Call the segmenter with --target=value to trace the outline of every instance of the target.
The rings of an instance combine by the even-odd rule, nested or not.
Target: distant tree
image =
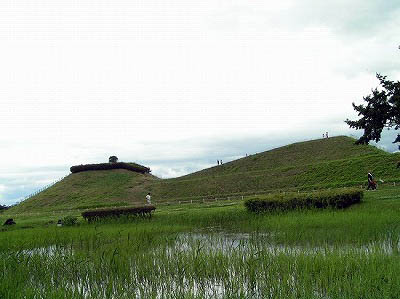
[[[118,162],[118,158],[115,156],[110,156],[109,159],[109,163],[117,163]]]
[[[4,205],[0,205],[0,211],[3,210],[7,210],[8,208],[8,207]]]
[[[394,82],[386,79],[386,77],[379,74],[376,75],[383,89],[381,91],[376,88],[372,90],[372,94],[363,97],[365,104],[356,105],[352,103],[353,107],[361,118],[355,121],[347,119],[345,122],[352,128],[364,130],[364,134],[357,140],[356,144],[367,144],[371,141],[379,142],[381,138],[381,133],[384,128],[392,128],[396,130],[400,129],[400,81]],[[398,134],[396,139],[392,142],[395,143],[400,142],[400,134]]]

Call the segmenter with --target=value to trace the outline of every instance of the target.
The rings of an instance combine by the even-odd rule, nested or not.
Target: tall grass
[[[0,232],[0,298],[396,298],[400,297],[400,266],[399,262],[400,202],[397,196],[399,189],[389,189],[366,193],[364,202],[344,210],[311,211],[299,211],[259,215],[248,214],[242,205],[204,208],[193,205],[179,210],[169,207],[156,212],[152,219],[136,219],[133,223],[120,218],[112,223],[86,224],[82,221],[79,227],[61,227],[37,225],[33,228],[11,228]]]
[[[205,246],[207,241],[214,245],[217,241],[211,234],[205,241],[190,237],[182,240],[175,236],[155,237],[144,233],[131,238],[116,237],[106,242],[103,238],[77,239],[67,245],[50,246],[41,250],[1,252],[2,270],[0,285],[0,297],[5,298],[182,298],[379,298],[397,298],[400,294],[400,268],[398,264],[398,255],[379,246],[342,248],[338,247],[303,248],[298,251],[271,246],[270,242],[260,242],[257,233],[249,239],[226,245],[224,249]]]

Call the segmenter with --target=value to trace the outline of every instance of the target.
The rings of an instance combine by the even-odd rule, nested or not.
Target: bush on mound
[[[157,209],[153,206],[141,206],[139,207],[124,208],[112,209],[107,209],[89,210],[82,213],[82,217],[90,222],[90,221],[97,220],[101,218],[113,217],[128,216],[151,216],[151,212]]]
[[[248,199],[244,203],[248,211],[254,212],[277,211],[283,211],[308,208],[334,208],[338,209],[345,208],[353,204],[361,201],[363,196],[363,191],[359,189],[349,188],[344,189],[339,189],[322,191],[305,193],[283,193],[271,194],[260,197]]]
[[[120,169],[124,169],[136,172],[143,173],[150,173],[150,168],[134,163],[130,163],[119,162],[115,163],[109,163],[89,164],[72,166],[70,169],[71,172],[74,173],[85,171],[98,170],[105,170]]]

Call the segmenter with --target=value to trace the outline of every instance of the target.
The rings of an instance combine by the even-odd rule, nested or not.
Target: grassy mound
[[[348,186],[359,186],[366,183],[367,172],[372,171],[377,179],[382,179],[387,182],[400,181],[400,170],[397,166],[400,154],[391,154],[369,145],[354,145],[355,139],[347,137],[335,137],[293,144],[240,159],[178,178],[157,181],[153,186],[154,195],[167,200],[179,198],[210,196],[221,196],[255,194],[278,191],[292,191],[343,187]]]
[[[100,208],[139,205],[143,204],[146,193],[151,191],[153,199],[157,203],[193,199],[201,199],[205,197],[224,197],[236,195],[250,195],[283,191],[291,191],[333,188],[364,185],[367,180],[366,176],[369,171],[373,172],[377,180],[382,179],[386,182],[400,181],[400,169],[396,166],[400,158],[400,154],[391,154],[369,145],[354,145],[355,139],[347,137],[334,137],[297,143],[243,158],[227,163],[177,178],[169,179],[159,179],[149,174],[144,174],[121,169],[102,171],[86,171],[71,174],[62,181],[17,206],[11,210],[17,213],[24,212]]]
[[[143,174],[122,169],[102,171],[88,171],[71,174],[50,188],[27,200],[13,208],[16,212],[25,212],[59,210],[88,209],[97,208],[116,207],[136,205],[140,205],[145,203],[145,197],[151,184],[159,179],[149,174]]]
[[[256,154],[223,164],[222,166],[217,166],[196,172],[177,179],[191,179],[213,175],[217,176],[222,174],[225,175],[234,173],[238,173],[269,170],[276,169],[283,169],[289,167],[296,167],[304,165],[316,164],[331,161],[359,158],[374,155],[391,155],[373,146],[367,145],[354,145],[356,139],[349,137],[339,136],[326,139],[319,139],[308,141],[295,143]]]

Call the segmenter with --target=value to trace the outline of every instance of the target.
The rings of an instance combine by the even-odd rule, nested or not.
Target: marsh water
[[[356,252],[366,254],[378,252],[386,254],[399,254],[400,242],[397,238],[396,242],[389,238],[383,241],[377,242],[371,242],[361,245],[353,245],[349,244],[335,245],[326,244],[317,246],[311,244],[291,245],[281,243],[277,243],[271,240],[273,235],[266,233],[250,233],[218,232],[211,233],[203,232],[197,232],[195,233],[183,233],[178,236],[177,241],[171,250],[184,250],[188,251],[200,248],[209,252],[220,252],[224,254],[229,254],[235,251],[251,252],[255,250],[261,250],[270,254],[275,255],[283,254],[290,255],[306,255],[325,254],[334,252],[343,254]]]
[[[264,233],[208,232],[198,232],[177,234],[163,243],[156,244],[143,250],[136,251],[129,248],[129,244],[115,244],[111,242],[104,248],[87,248],[75,245],[64,246],[54,245],[20,251],[19,257],[29,257],[26,262],[36,261],[49,277],[48,284],[43,284],[44,288],[61,285],[80,298],[269,298],[282,298],[298,294],[315,298],[334,298],[335,292],[327,292],[324,283],[316,282],[312,275],[304,274],[305,271],[325,272],[341,282],[341,278],[329,273],[341,262],[345,268],[361,262],[389,256],[397,256],[399,251],[399,243],[388,240],[360,245],[331,245],[327,244],[316,246],[305,244],[293,245],[274,243],[272,235]],[[39,279],[33,271],[31,279],[37,284]]]

